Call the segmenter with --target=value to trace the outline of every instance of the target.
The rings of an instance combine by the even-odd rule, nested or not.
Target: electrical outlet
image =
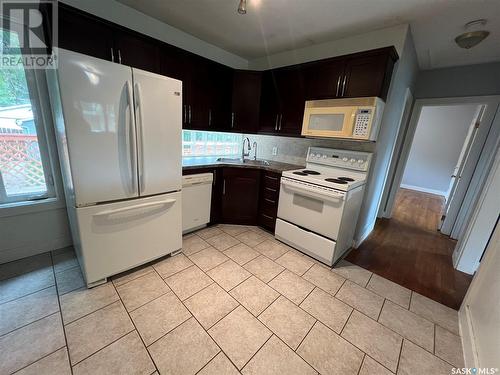
[[[272,149],[272,155],[275,156],[278,154],[278,150],[277,146],[274,146]]]

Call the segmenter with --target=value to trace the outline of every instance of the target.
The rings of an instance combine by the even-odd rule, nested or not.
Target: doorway
[[[487,151],[486,143],[498,105],[498,97],[469,98],[416,100],[404,137],[400,145],[395,148],[396,165],[394,174],[386,181],[387,200],[382,202],[381,211],[383,217],[378,219],[374,230],[367,240],[349,254],[348,260],[408,288],[455,309],[460,306],[471,280],[471,275],[455,270],[453,262],[453,253],[471,214],[478,194],[487,174]]]

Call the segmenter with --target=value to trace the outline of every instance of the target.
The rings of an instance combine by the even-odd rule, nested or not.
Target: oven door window
[[[309,210],[314,212],[320,214],[323,212],[324,206],[324,202],[320,200],[296,193],[294,194],[293,195],[293,205],[299,207],[303,209]]]

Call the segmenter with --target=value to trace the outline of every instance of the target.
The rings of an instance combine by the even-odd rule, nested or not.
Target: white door
[[[174,79],[132,68],[134,80],[134,87],[135,107],[138,148],[139,194],[143,196],[181,190],[182,166],[181,160],[182,154],[182,82]]]
[[[92,203],[119,200],[138,196],[137,179],[136,146],[131,68],[73,52],[60,49],[58,74],[67,143],[76,203],[77,207]]]

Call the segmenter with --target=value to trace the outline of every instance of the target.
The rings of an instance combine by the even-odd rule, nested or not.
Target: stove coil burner
[[[320,175],[320,172],[319,172],[312,170],[303,170],[302,172],[306,174],[307,175]]]
[[[347,184],[347,181],[341,179],[333,178],[326,178],[325,181],[341,184]]]
[[[338,177],[339,180],[347,181],[349,182],[353,182],[354,180],[353,178],[347,177]]]
[[[297,171],[292,173],[294,174],[302,176],[307,176],[307,173],[301,172],[302,171]]]

